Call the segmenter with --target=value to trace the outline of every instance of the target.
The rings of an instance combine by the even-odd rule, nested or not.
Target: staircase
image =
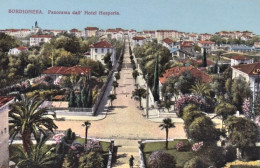
[[[134,160],[134,168],[139,168],[139,154],[138,141],[136,140],[131,140],[119,139],[115,140],[115,146],[117,147],[117,151],[116,162],[111,166],[114,168],[129,168],[129,158],[130,158],[132,154],[135,159]]]

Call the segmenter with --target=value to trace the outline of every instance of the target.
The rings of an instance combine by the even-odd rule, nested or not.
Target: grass
[[[187,139],[182,139],[178,140],[170,141],[168,145],[168,150],[165,149],[165,142],[153,142],[144,144],[143,150],[144,154],[145,161],[146,165],[149,157],[152,152],[157,151],[163,151],[170,154],[171,155],[176,159],[176,167],[179,168],[183,167],[186,161],[187,161],[194,157],[194,155],[192,151],[191,150],[191,145],[188,141]],[[176,146],[176,144],[180,141],[181,141],[184,143],[184,147],[186,147],[186,150],[181,151],[177,151]]]

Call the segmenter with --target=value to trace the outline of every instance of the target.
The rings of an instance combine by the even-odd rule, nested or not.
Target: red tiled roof
[[[173,42],[174,41],[168,38],[166,38],[162,40],[164,42],[168,44],[172,44]]]
[[[242,55],[235,55],[237,56],[232,56],[231,59],[240,60],[250,60],[250,58],[248,58]]]
[[[200,41],[197,43],[204,44],[215,44],[215,42],[209,41],[205,40],[207,41]]]
[[[4,105],[13,99],[14,99],[14,97],[4,96],[0,96],[0,107],[4,106]]]
[[[17,49],[21,51],[27,50],[27,47],[21,46],[17,47]]]
[[[190,47],[194,45],[194,42],[190,41],[184,41],[181,45],[181,47]]]
[[[21,29],[21,31],[30,31],[30,29]]]
[[[98,28],[96,27],[86,27],[85,30],[98,30]]]
[[[146,37],[136,36],[131,39],[136,40],[144,40],[145,38]]]
[[[155,33],[155,31],[144,30],[143,33]]]
[[[112,44],[109,43],[109,42],[101,40],[101,41],[95,43],[89,46],[92,48],[113,48]]]
[[[201,82],[207,83],[211,81],[211,76],[203,72],[192,66],[180,67],[177,67],[179,66],[166,70],[166,72],[162,75],[164,76],[159,78],[159,79],[162,84],[164,84],[167,80],[170,77],[174,77],[172,76],[176,77],[179,76],[185,71],[191,72],[190,73],[191,75],[196,78],[199,78],[203,81]]]
[[[67,75],[75,74],[76,75],[84,74],[84,75],[88,74],[91,70],[91,68],[87,67],[76,66],[70,67],[61,67],[55,66],[53,67],[52,67],[43,71],[42,74],[52,74]]]
[[[113,32],[111,33],[119,32],[119,30],[115,29],[107,29],[106,32]]]
[[[255,62],[257,63],[249,64],[242,64],[231,67],[235,69],[236,69],[245,73],[249,75],[256,75],[260,74],[260,62]]]
[[[50,35],[32,35],[31,38],[52,38],[54,36]]]

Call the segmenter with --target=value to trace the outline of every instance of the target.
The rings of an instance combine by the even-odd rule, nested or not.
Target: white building
[[[90,47],[91,51],[90,50],[91,59],[96,60],[94,61],[99,61],[104,64],[105,64],[104,61],[104,57],[107,53],[111,53],[112,54],[111,57],[112,65],[114,65],[116,60],[116,51],[115,47],[111,46],[113,45],[108,42],[102,40],[98,42],[91,45]]]
[[[86,27],[85,30],[85,37],[93,37],[97,36],[97,33],[99,29],[96,27]]]
[[[215,42],[210,41],[206,40],[207,41],[199,41],[197,44],[198,46],[204,49],[208,49],[207,50],[209,53],[210,51],[215,49]]]
[[[138,44],[139,45],[141,46],[145,44],[146,40],[146,38],[144,37],[138,36],[136,36],[132,38],[132,45],[133,47]]]
[[[18,46],[20,47],[10,49],[8,53],[8,54],[12,55],[16,55],[16,56],[20,54],[20,53],[24,51],[28,51],[28,48],[23,46]]]
[[[80,37],[84,37],[85,35],[85,33],[81,31],[80,31],[77,29],[73,29],[69,30],[69,33],[74,35],[79,38]]]
[[[6,30],[1,30],[1,32],[3,32],[8,35],[18,38],[24,38],[30,35],[31,34],[31,30],[29,29],[4,29]]]
[[[246,81],[250,83],[250,87],[252,91],[253,91],[259,88],[260,86],[260,62],[255,62],[257,63],[247,64],[243,64],[232,66],[232,79],[239,77],[244,77]]]
[[[231,59],[231,66],[243,64],[249,64],[253,63],[253,60],[244,56],[240,55],[235,55],[237,56],[232,56]]]
[[[168,38],[166,38],[162,40],[162,45],[168,48],[169,49],[173,48],[174,46],[174,41]]]
[[[51,35],[32,35],[30,38],[30,46],[37,46],[41,44],[42,43],[46,43],[50,41],[53,36]]]
[[[0,133],[0,168],[8,168],[9,166],[9,148],[8,150],[9,144],[9,128],[8,117],[9,107],[8,109],[9,104],[13,101],[13,97],[0,96]]]

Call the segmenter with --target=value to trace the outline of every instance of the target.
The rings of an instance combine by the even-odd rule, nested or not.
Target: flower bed
[[[233,162],[227,163],[225,167],[223,168],[259,168],[260,166],[260,162],[258,161],[251,161],[247,162],[239,161],[235,161]]]

